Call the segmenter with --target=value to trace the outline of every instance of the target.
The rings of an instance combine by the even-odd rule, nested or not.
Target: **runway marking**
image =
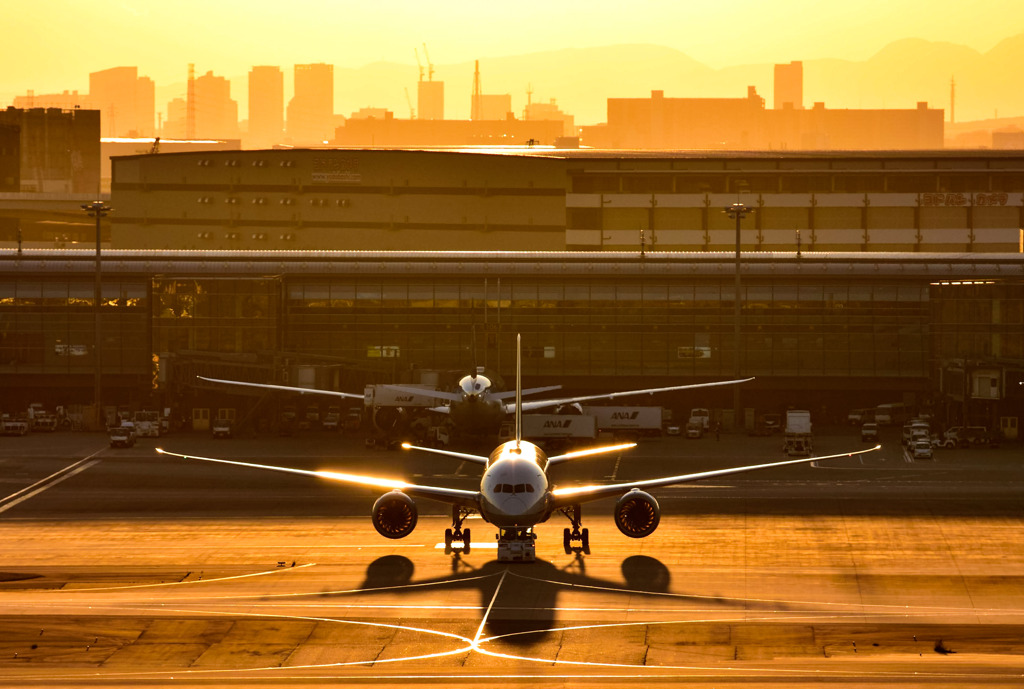
[[[491,600],[482,618],[479,626],[472,642],[473,649],[478,649],[480,638],[489,615],[499,594],[502,585],[509,571],[507,566],[502,573],[499,581],[492,596]]]
[[[363,666],[439,658],[474,651],[492,657],[553,665],[632,670],[634,674],[607,674],[600,677],[624,679],[645,679],[669,677],[664,671],[687,671],[692,674],[678,676],[692,679],[696,676],[725,678],[775,676],[790,673],[798,676],[895,678],[912,677],[916,679],[937,678],[963,680],[974,678],[983,679],[1004,678],[1019,679],[1020,673],[1007,674],[940,672],[912,670],[873,671],[858,667],[851,669],[814,669],[677,665],[646,665],[533,657],[490,651],[479,646],[484,643],[516,634],[480,639],[486,616],[473,640],[458,634],[402,625],[357,621],[333,618],[245,612],[219,613],[207,610],[161,608],[168,612],[213,615],[240,615],[244,617],[297,620],[387,628],[447,637],[468,644],[464,647],[441,652],[390,658],[291,666],[270,666],[243,668],[206,669],[105,673],[106,677],[173,677],[177,675],[207,675],[264,672],[275,674],[331,668]],[[721,620],[679,620],[656,623],[622,623],[555,628],[548,630],[534,630],[530,633],[579,630],[603,627],[634,626],[641,624],[688,624]],[[517,673],[509,674],[480,675],[497,679],[518,677],[542,679],[556,677],[596,678],[594,674],[566,675]],[[380,678],[393,680],[412,677],[439,679],[444,675],[396,675],[380,674]],[[87,677],[97,677],[93,671],[86,675],[68,674],[51,676],[48,680]],[[289,675],[289,679],[329,679],[322,675]],[[823,619],[814,615],[782,617],[787,620]],[[491,600],[490,612],[501,588],[500,581]],[[750,620],[742,611],[733,621]],[[469,676],[459,673],[448,676],[464,680]],[[828,616],[824,619],[844,619],[846,615]],[[772,616],[752,619],[756,621],[781,618]],[[338,675],[339,680],[352,679],[352,676]],[[120,610],[144,609],[129,607]]]
[[[101,459],[91,459],[103,451],[102,449],[46,477],[27,487],[0,500],[0,514],[25,501],[101,462]]]
[[[185,581],[165,582],[159,583],[106,587],[67,589],[67,593],[75,593],[99,591],[112,591],[136,589],[178,586],[218,582],[256,577],[292,571],[316,566],[316,563],[307,563],[291,567],[281,567],[270,570],[240,575],[236,575],[206,579],[197,579]]]

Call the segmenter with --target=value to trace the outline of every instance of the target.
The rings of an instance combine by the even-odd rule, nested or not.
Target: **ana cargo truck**
[[[810,456],[813,452],[810,412],[806,410],[788,410],[786,414],[785,436],[783,448],[786,454],[790,456]]]
[[[662,408],[658,406],[636,407],[608,406],[584,406],[582,410],[584,414],[595,417],[598,431],[610,431],[617,435],[637,438],[643,435],[659,435],[662,427]]]
[[[522,417],[522,437],[532,440],[551,439],[567,439],[572,438],[591,439],[596,437],[597,425],[596,417],[589,415],[528,414],[527,414]]]

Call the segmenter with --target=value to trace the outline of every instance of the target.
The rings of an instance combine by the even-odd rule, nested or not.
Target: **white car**
[[[913,459],[933,459],[933,454],[931,442],[927,440],[919,440],[914,442],[911,451]]]

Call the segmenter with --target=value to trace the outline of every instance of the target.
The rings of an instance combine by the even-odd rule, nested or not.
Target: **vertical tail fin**
[[[517,334],[516,394],[515,429],[516,446],[518,450],[521,441],[522,427],[521,421],[522,413],[522,395],[521,372],[521,334]]]

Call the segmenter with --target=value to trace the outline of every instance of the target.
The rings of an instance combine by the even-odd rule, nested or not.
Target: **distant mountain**
[[[773,64],[759,64],[713,69],[672,48],[652,45],[615,45],[597,48],[573,48],[480,60],[482,91],[486,94],[511,94],[514,114],[521,117],[530,89],[534,103],[556,99],[561,110],[575,116],[577,125],[605,122],[608,97],[649,97],[651,90],[663,90],[666,97],[745,97],[748,86],[754,86],[771,108],[773,91]],[[804,107],[823,101],[828,109],[914,108],[919,101],[944,110],[949,119],[950,80],[956,78],[956,121],[976,120],[1024,114],[1024,92],[1019,83],[1019,68],[1024,62],[1024,34],[1008,38],[984,54],[962,45],[911,38],[890,43],[866,61],[824,59],[804,60]],[[335,67],[335,100],[337,113],[346,116],[363,107],[385,107],[402,119],[410,116],[405,90],[415,108],[418,73],[416,65],[378,62],[355,68]],[[434,80],[445,81],[445,112],[447,119],[469,118],[474,66],[472,61],[435,66]],[[157,110],[164,111],[171,96],[185,94],[184,82],[158,88]],[[232,77],[232,93],[243,114],[247,107],[246,77]],[[283,65],[289,92],[291,65]],[[802,59],[796,51],[784,61]]]

